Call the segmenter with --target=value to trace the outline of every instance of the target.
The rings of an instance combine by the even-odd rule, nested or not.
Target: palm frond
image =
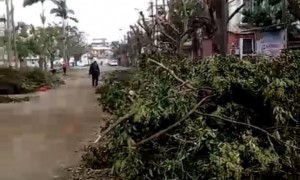
[[[24,0],[23,3],[23,7],[30,6],[37,3],[43,3],[46,1],[44,0]]]
[[[67,12],[69,14],[74,15],[75,14],[74,10],[68,9]]]
[[[50,14],[58,14],[62,11],[61,10],[57,8],[54,8],[50,10]]]
[[[80,21],[78,19],[74,17],[70,17],[68,16],[67,18],[77,23]]]
[[[57,6],[58,7],[62,6],[63,2],[62,0],[51,0],[53,4]]]

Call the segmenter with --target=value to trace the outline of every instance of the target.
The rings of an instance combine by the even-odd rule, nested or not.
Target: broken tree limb
[[[100,141],[102,137],[106,136],[109,132],[113,130],[115,127],[123,122],[134,115],[137,112],[133,111],[121,117],[114,123],[107,128],[104,132],[100,134],[94,142],[95,144],[99,142]],[[153,63],[161,67],[167,71],[178,81],[182,83],[182,85],[183,85],[193,90],[195,90],[197,89],[186,81],[183,80],[176,75],[173,70],[172,70],[168,68],[164,65],[153,59],[149,58],[148,60]],[[204,98],[203,100],[205,101],[206,99]],[[199,102],[203,103],[202,101]],[[210,97],[209,95],[208,97]]]
[[[111,131],[118,125],[125,121],[126,120],[131,117],[135,114],[135,112],[131,112],[119,118],[118,119],[117,121],[108,127],[105,131],[100,134],[94,142],[95,144],[99,142],[101,138],[105,136]]]
[[[167,71],[178,81],[183,84],[185,84],[185,86],[191,89],[196,90],[196,88],[189,83],[188,83],[176,75],[174,71],[168,68],[163,64],[153,59],[149,58],[148,57],[148,61],[149,61],[161,67]]]
[[[156,20],[158,21],[156,21],[160,27],[160,32],[170,40],[175,43],[177,43],[177,40],[170,35],[165,31],[163,26],[159,19]]]
[[[135,146],[139,146],[148,142],[164,134],[170,130],[177,126],[184,121],[191,115],[195,112],[196,112],[199,107],[208,99],[212,97],[213,97],[213,95],[209,95],[211,96],[208,96],[204,98],[198,103],[183,117],[178,121],[165,129],[162,130],[158,132],[143,140],[142,140],[134,145]]]
[[[227,25],[230,21],[235,15],[241,11],[241,9],[246,5],[244,4],[241,5],[236,9],[235,10],[228,18],[226,23]]]
[[[229,122],[235,124],[249,127],[253,129],[255,129],[265,134],[268,138],[271,137],[271,138],[285,146],[287,146],[285,142],[277,138],[273,135],[267,131],[257,126],[254,126],[254,125],[242,122],[235,121],[229,118],[224,117],[216,115],[204,113],[202,112],[196,111],[194,112],[202,116],[205,116],[217,119],[225,122]],[[300,148],[292,145],[288,145],[291,147],[295,149],[297,149],[299,150]]]
[[[102,138],[108,134],[110,132],[118,125],[129,119],[130,117],[134,116],[137,111],[137,110],[133,111],[132,111],[125,115],[119,118],[118,119],[115,123],[111,124],[106,130],[101,133],[100,134],[94,142],[95,144],[99,142],[101,139]],[[155,105],[159,102],[170,97],[171,96],[167,96],[154,103],[147,103],[146,106],[150,105],[152,105],[150,104]],[[182,84],[175,89],[170,90],[170,91],[175,90],[186,84],[186,82]],[[133,103],[133,98],[132,101]]]

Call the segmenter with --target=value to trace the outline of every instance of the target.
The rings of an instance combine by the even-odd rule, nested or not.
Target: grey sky
[[[138,12],[135,8],[146,10],[149,2],[149,0],[67,0],[68,7],[74,10],[79,21],[78,26],[80,30],[85,31],[88,35],[88,39],[97,38],[106,38],[109,40],[117,40],[129,29],[129,25],[137,21],[138,16]],[[39,4],[29,7],[23,8],[22,6],[23,0],[14,0],[15,8],[15,17],[16,21],[21,21],[35,25],[41,25],[40,15],[41,11],[41,5]],[[61,20],[48,13],[53,6],[50,2],[46,2],[45,6],[47,18],[47,22],[51,22],[55,21],[57,24]],[[123,28],[123,33],[118,30]]]

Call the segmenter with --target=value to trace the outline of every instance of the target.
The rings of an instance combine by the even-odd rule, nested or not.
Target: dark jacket
[[[100,73],[100,69],[97,63],[93,62],[95,63],[93,63],[90,65],[89,74],[92,75],[98,75],[99,77]]]

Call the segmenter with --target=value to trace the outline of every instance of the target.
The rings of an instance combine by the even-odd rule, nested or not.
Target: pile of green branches
[[[50,88],[65,83],[58,77],[53,75],[49,72],[40,70],[41,69],[27,69],[17,70],[9,68],[0,68],[0,94],[19,94],[32,92],[37,90],[38,87],[43,86]]]
[[[65,83],[64,82],[61,78],[60,78],[47,71],[42,70],[38,68],[33,68],[35,69],[30,69],[21,71],[24,77],[29,81],[33,83],[34,83],[34,85],[38,87],[43,86],[50,88],[52,88],[58,86]]]
[[[83,158],[84,162],[91,168],[110,168],[114,174],[125,179],[264,179],[276,178],[283,179],[296,174],[299,168],[299,141],[300,129],[298,121],[300,113],[300,52],[289,52],[277,59],[271,59],[255,58],[240,60],[233,57],[222,57],[216,56],[195,63],[183,58],[166,55],[145,56],[140,59],[140,65],[130,77],[126,83],[120,83],[117,78],[107,78],[105,88],[101,93],[100,102],[105,108],[117,116],[109,126],[105,127],[95,142],[95,146],[88,148]],[[99,141],[102,145],[100,149]]]

